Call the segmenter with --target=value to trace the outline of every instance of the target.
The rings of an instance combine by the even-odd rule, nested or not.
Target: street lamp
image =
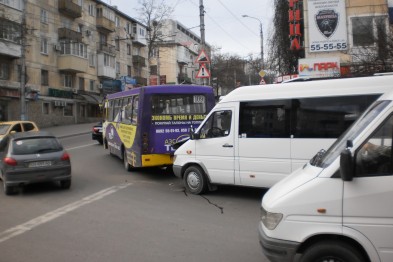
[[[260,24],[260,31],[261,47],[261,55],[262,69],[264,69],[264,57],[263,40],[263,29],[261,20],[255,17],[250,16],[246,15],[242,15],[242,17],[245,17],[257,20]]]

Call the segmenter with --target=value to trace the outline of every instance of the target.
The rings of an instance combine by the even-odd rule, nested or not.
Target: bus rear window
[[[163,114],[206,114],[206,99],[205,95],[187,94],[174,94],[176,95],[170,94],[172,95],[152,95],[152,114],[158,115]]]

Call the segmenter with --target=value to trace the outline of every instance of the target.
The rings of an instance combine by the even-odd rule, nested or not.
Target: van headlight
[[[270,230],[274,230],[280,222],[283,216],[281,213],[275,213],[267,212],[262,206],[261,211],[261,218],[262,222],[266,228]]]

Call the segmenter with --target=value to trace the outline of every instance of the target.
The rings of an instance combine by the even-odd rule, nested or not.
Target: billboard
[[[327,58],[305,59],[299,59],[298,66],[299,77],[314,78],[336,77],[340,77],[340,58],[336,57]]]
[[[309,52],[325,52],[347,50],[348,48],[347,30],[345,1],[339,0],[308,0],[308,11],[309,33]]]

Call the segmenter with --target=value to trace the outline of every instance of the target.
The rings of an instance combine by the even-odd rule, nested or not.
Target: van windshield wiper
[[[310,160],[310,164],[314,166],[318,166],[321,162],[322,159],[326,152],[326,150],[322,149]]]

